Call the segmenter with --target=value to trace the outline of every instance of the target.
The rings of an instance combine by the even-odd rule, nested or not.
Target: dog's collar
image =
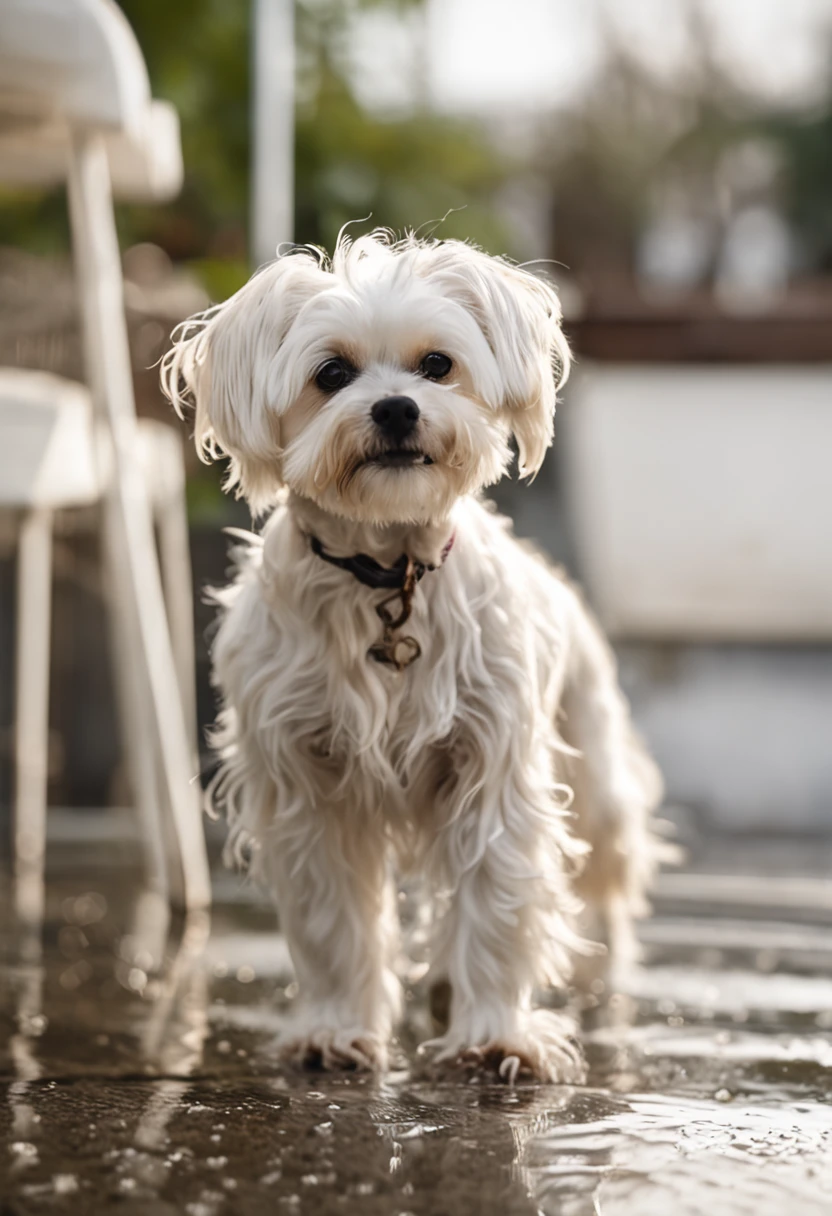
[[[368,555],[361,553],[345,557],[339,557],[326,551],[318,537],[310,533],[309,538],[312,550],[318,557],[350,573],[363,584],[373,589],[404,590],[410,581],[419,582],[427,572],[435,570],[437,566],[412,559],[406,554],[402,554],[392,567],[385,567]],[[454,544],[455,533],[453,533],[440,554],[440,566],[444,563]]]
[[[319,539],[310,533],[309,538],[312,550],[318,557],[350,573],[363,584],[373,589],[384,589],[391,592],[375,608],[383,627],[382,639],[369,648],[368,656],[401,672],[421,654],[421,645],[413,636],[396,636],[396,632],[409,620],[416,586],[426,573],[437,569],[436,565],[422,563],[403,553],[392,567],[385,567],[364,553],[342,558],[328,553]],[[441,552],[439,566],[444,563],[454,544],[455,534],[453,533]]]

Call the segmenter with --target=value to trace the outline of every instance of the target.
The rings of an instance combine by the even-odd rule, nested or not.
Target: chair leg
[[[127,763],[130,785],[138,814],[144,860],[145,878],[149,891],[169,902],[171,894],[169,873],[172,867],[168,857],[168,838],[158,780],[152,704],[149,690],[134,642],[138,628],[132,618],[132,605],[123,605],[112,569],[112,561],[105,560],[105,577],[110,623],[112,667],[119,708],[122,745]]]
[[[184,462],[178,437],[166,456],[170,462],[176,461],[178,465],[169,478],[170,491],[156,515],[161,570],[170,631],[188,736],[198,750],[198,734],[196,692],[196,668],[191,558],[186,504],[184,494]]]
[[[25,513],[19,536],[17,590],[15,721],[15,763],[14,838],[15,908],[18,919],[35,933],[39,930],[43,918],[48,766],[48,719],[50,650],[52,547],[52,512],[43,508]]]
[[[171,888],[188,909],[209,906],[211,891],[199,789],[192,766],[193,745],[188,737],[162,591],[145,482],[138,463],[136,421],[118,242],[116,233],[106,152],[101,137],[83,132],[74,138],[70,159],[69,208],[81,300],[87,372],[95,406],[111,441],[112,473],[104,506],[108,564],[126,629],[131,630],[130,651],[141,668],[161,775],[163,801],[170,809],[177,837],[179,859],[171,859]],[[144,722],[144,712],[140,706],[136,718]]]

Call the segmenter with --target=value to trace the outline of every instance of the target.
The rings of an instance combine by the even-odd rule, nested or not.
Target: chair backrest
[[[0,112],[40,118],[61,117],[70,125],[88,125],[125,132],[137,130],[150,100],[150,88],[144,60],[130,25],[113,0],[4,0],[0,7]]]
[[[0,181],[13,185],[51,185],[66,179],[72,129],[99,130],[105,139],[114,195],[135,201],[165,201],[180,192],[183,174],[178,116],[172,105],[152,101],[146,68],[138,43],[124,15],[112,0],[1,0],[0,17]]]

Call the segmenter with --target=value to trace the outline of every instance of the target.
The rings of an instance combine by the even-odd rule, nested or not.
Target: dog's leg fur
[[[399,984],[390,968],[397,938],[395,901],[388,873],[384,835],[378,822],[370,823],[352,807],[332,805],[319,809],[306,805],[300,813],[286,818],[293,830],[285,831],[279,815],[273,833],[265,845],[263,863],[278,904],[281,927],[287,938],[299,985],[298,1003],[281,1038],[282,1055],[295,1061],[327,1067],[386,1068],[387,1046],[399,1005]]]
[[[667,858],[672,849],[657,836],[652,815],[662,796],[661,776],[634,732],[626,700],[618,684],[615,657],[593,618],[576,594],[573,601],[569,655],[563,699],[562,736],[580,754],[566,761],[566,779],[574,790],[575,833],[592,847],[586,863],[574,886],[586,905],[582,927],[589,937],[602,940],[609,950],[605,969],[628,965],[638,954],[632,919],[647,912],[646,894],[659,861]]]
[[[562,984],[571,969],[570,948],[579,944],[567,925],[575,907],[566,869],[575,852],[563,816],[553,804],[548,747],[532,743],[526,763],[511,763],[517,739],[506,738],[504,755],[493,752],[481,761],[483,781],[476,799],[470,799],[471,773],[466,771],[443,809],[445,827],[440,832],[440,872],[446,875],[445,910],[438,922],[432,969],[438,977],[447,977],[452,990],[448,1031],[436,1042],[439,1060],[457,1060],[495,1068],[507,1080],[524,1073],[546,1081],[576,1080],[582,1073],[581,1055],[572,1038],[572,1023],[554,1012],[532,1009],[533,989],[546,983]]]
[[[388,862],[384,817],[368,791],[362,799],[328,759],[320,730],[326,723],[326,692],[314,682],[325,677],[324,668],[313,669],[312,654],[278,624],[280,617],[272,612],[259,548],[254,546],[243,561],[237,582],[217,596],[225,611],[213,647],[215,677],[225,703],[213,741],[223,761],[213,789],[214,801],[226,811],[230,822],[229,855],[239,862],[249,859],[253,877],[274,897],[297,975],[300,992],[280,1044],[286,1057],[330,1067],[385,1067],[391,1029],[399,1007],[399,985],[390,968],[397,941],[398,924]]]

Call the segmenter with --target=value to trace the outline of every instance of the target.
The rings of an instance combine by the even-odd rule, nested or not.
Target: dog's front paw
[[[476,1075],[491,1076],[510,1085],[522,1079],[547,1083],[582,1083],[586,1073],[583,1054],[574,1034],[574,1025],[568,1019],[549,1011],[539,1010],[530,1014],[513,1030],[497,1034],[481,1043],[467,1045],[460,1042],[460,1035],[453,1028],[443,1037],[424,1045],[425,1049],[437,1048],[432,1064]]]
[[[377,1033],[358,1027],[335,1027],[325,1026],[290,1030],[280,1040],[278,1046],[281,1058],[286,1062],[310,1069],[368,1071],[383,1071],[387,1068],[388,1056],[386,1044]]]
[[[552,1084],[581,1083],[585,1077],[585,1066],[580,1048],[567,1040],[555,1045],[531,1033],[490,1041],[482,1045],[468,1048],[457,1054],[457,1063],[470,1072],[491,1075],[509,1085],[525,1080]]]

